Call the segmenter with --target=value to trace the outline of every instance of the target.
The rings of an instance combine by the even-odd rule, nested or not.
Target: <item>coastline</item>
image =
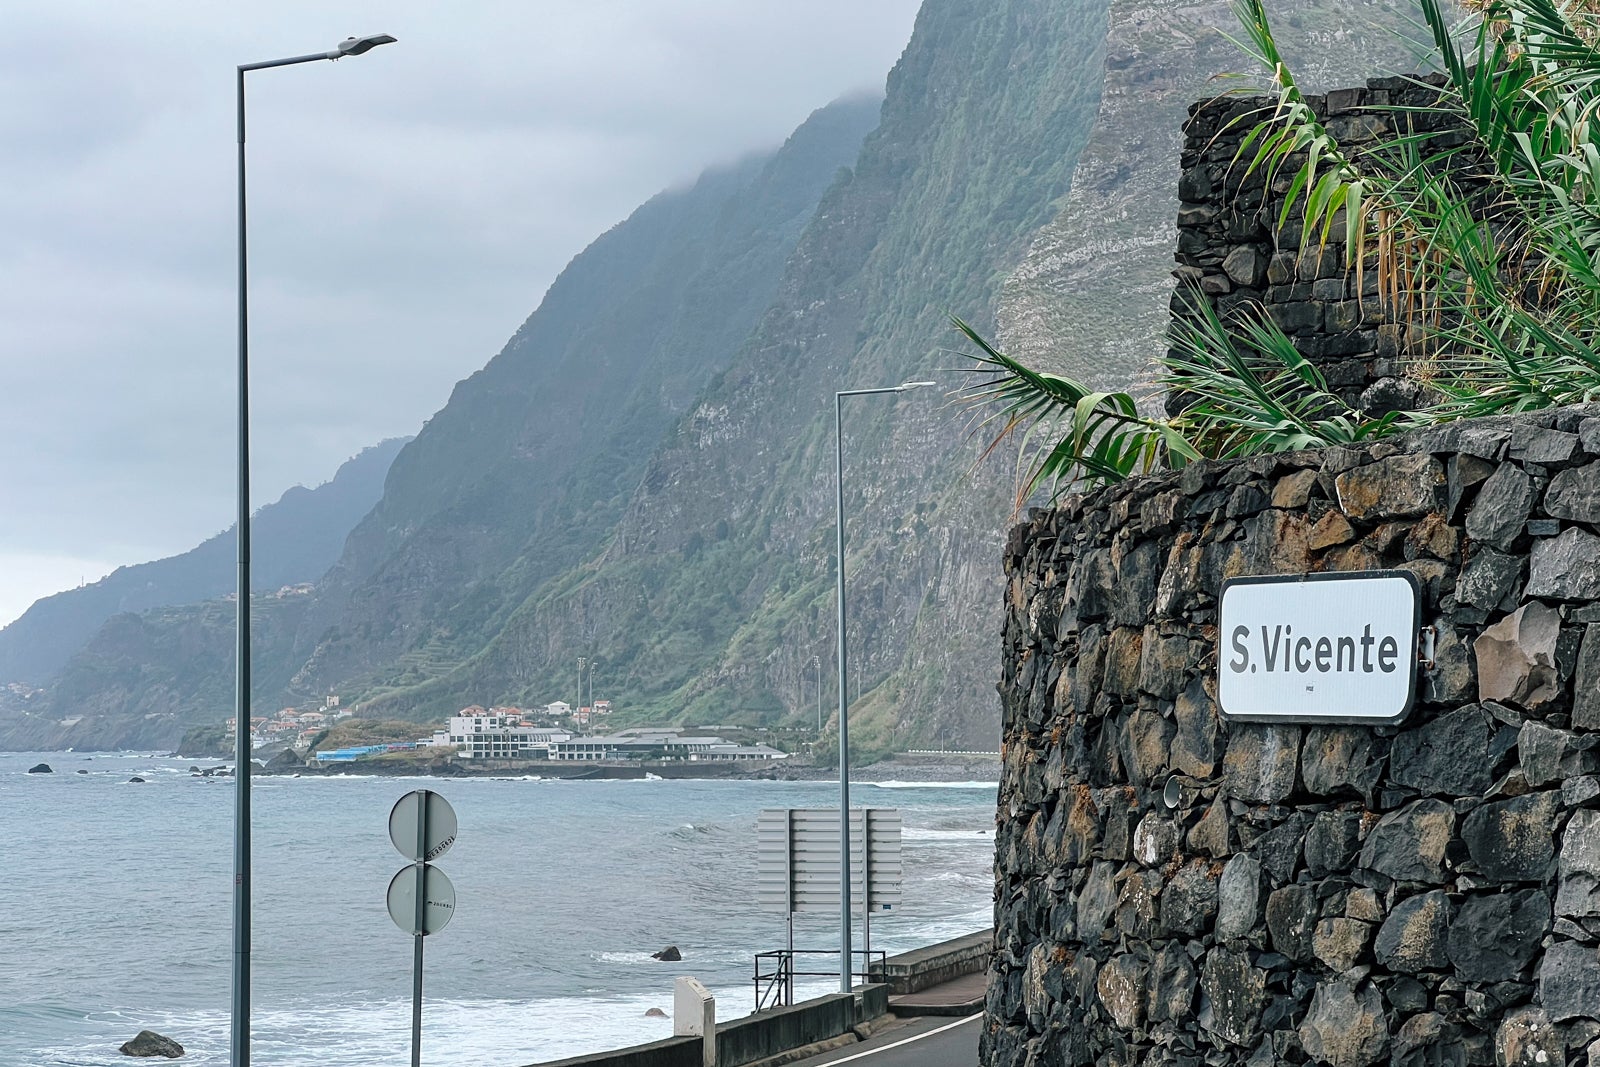
[[[256,774],[283,776],[465,777],[532,777],[568,780],[642,780],[647,778],[707,780],[838,781],[837,766],[788,761],[752,767],[738,763],[710,763],[679,761],[583,762],[571,761],[486,761],[479,763],[396,760],[358,761],[315,767],[276,758],[257,768]],[[998,756],[955,753],[898,754],[864,767],[852,768],[851,781],[866,783],[902,782],[915,783],[964,782],[998,782],[1001,763]]]

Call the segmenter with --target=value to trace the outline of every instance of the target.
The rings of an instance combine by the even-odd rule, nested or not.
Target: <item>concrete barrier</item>
[[[993,944],[993,930],[983,930],[944,942],[888,957],[880,968],[873,968],[872,978],[887,985],[890,993],[897,995],[919,992],[961,976],[982,971],[988,966]]]
[[[702,1067],[702,1038],[693,1036],[682,1036],[605,1052],[588,1054],[535,1064],[529,1067]]]
[[[715,1026],[715,1067],[738,1067],[848,1033],[858,1024],[881,1016],[888,1011],[889,987],[878,984],[859,987],[851,994],[835,994],[757,1013]],[[536,1064],[529,1067],[705,1067],[702,1037],[681,1036],[652,1043]]]

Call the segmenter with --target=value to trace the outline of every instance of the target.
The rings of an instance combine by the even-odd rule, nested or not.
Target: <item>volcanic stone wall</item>
[[[1003,662],[1004,758],[996,836],[996,938],[980,1047],[989,1067],[1243,1064],[1600,1066],[1600,404],[1509,420],[1464,423],[1362,448],[1288,453],[1146,477],[1035,513],[1009,536]],[[1244,725],[1221,720],[1214,702],[1217,664],[1216,595],[1228,576],[1378,569],[1410,570],[1422,588],[1423,624],[1438,627],[1435,662],[1419,669],[1417,706],[1399,727]]]
[[[1402,374],[1399,360],[1407,345],[1406,327],[1391,320],[1378,298],[1378,277],[1372,256],[1360,282],[1346,271],[1345,233],[1342,223],[1332,228],[1324,245],[1318,233],[1309,244],[1302,241],[1302,215],[1296,206],[1280,231],[1277,224],[1294,169],[1282,169],[1269,188],[1266,169],[1251,170],[1252,152],[1240,155],[1241,141],[1274,104],[1266,97],[1223,96],[1194,103],[1186,125],[1179,186],[1178,245],[1173,315],[1184,316],[1195,291],[1225,312],[1241,304],[1262,304],[1308,359],[1321,369],[1333,391],[1372,414],[1415,407],[1422,387]],[[1356,157],[1406,122],[1408,134],[1460,140],[1460,130],[1447,113],[1428,109],[1439,93],[1423,82],[1398,78],[1371,79],[1365,87],[1337,90],[1307,100],[1343,149]],[[1387,107],[1412,108],[1406,113],[1372,109]],[[1465,188],[1475,184],[1468,173],[1459,180]]]

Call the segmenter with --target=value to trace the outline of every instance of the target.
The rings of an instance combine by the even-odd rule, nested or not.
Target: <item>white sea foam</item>
[[[955,829],[937,829],[917,827],[907,827],[902,830],[902,839],[907,842],[924,841],[948,841],[973,842],[993,837],[993,830],[989,828]]]
[[[670,983],[657,995],[559,997],[533,1000],[464,999],[424,999],[423,1059],[435,1067],[469,1067],[536,1062],[648,1042],[672,1036],[671,1020],[644,1016],[652,1006],[671,1014],[672,1000]],[[256,1011],[252,1015],[252,1060],[264,1067],[315,1062],[321,1067],[369,1067],[372,1063],[404,1063],[409,1054],[411,1002],[407,999]],[[229,1020],[226,1012],[156,1013],[135,1017],[119,1012],[96,1017],[108,1034],[132,1034],[142,1028],[153,1028],[186,1046],[185,1063],[203,1067],[228,1063]],[[126,1062],[109,1039],[103,1052],[78,1045],[38,1048],[38,1062],[113,1067]],[[752,995],[718,991],[719,1015],[727,1019],[749,1010]]]
[[[887,780],[876,782],[856,782],[855,785],[873,787],[884,789],[977,789],[997,791],[998,781],[909,781]]]

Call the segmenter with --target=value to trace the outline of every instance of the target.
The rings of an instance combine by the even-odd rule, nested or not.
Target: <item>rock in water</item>
[[[84,769],[79,769],[75,772],[80,775],[86,775],[90,772]]]
[[[658,1007],[651,1007],[643,1014],[647,1018],[668,1018],[667,1013],[662,1009]]]
[[[682,957],[680,952],[676,945],[670,945],[657,952],[652,954],[652,958],[664,962],[680,962]]]
[[[144,784],[146,780],[138,776],[134,776],[129,779],[129,784]]]
[[[53,769],[48,763],[40,763],[30,768],[27,773],[32,774],[46,774],[53,773]]]
[[[137,1057],[153,1057],[178,1058],[184,1055],[185,1051],[181,1045],[172,1039],[148,1030],[141,1030],[136,1037],[120,1046],[119,1051],[125,1055]]]

